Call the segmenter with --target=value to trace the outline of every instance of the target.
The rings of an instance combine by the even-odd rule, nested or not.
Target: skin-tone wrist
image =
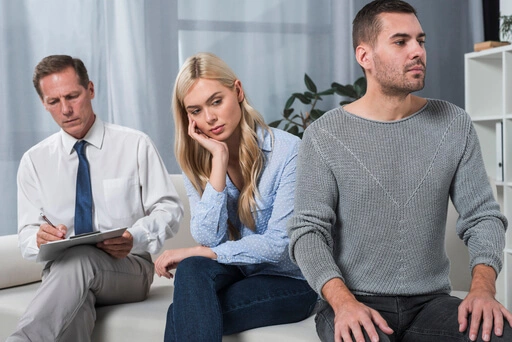
[[[355,297],[346,286],[343,281],[339,278],[333,278],[326,283],[322,288],[322,295],[331,306],[335,312],[342,307],[344,303],[348,300],[356,300]]]
[[[380,330],[386,334],[392,334],[393,330],[389,327],[387,323],[377,311],[359,302],[340,278],[333,278],[326,283],[322,289],[322,294],[331,306],[335,314],[334,323],[334,341],[337,342],[355,340],[360,341],[364,340],[364,333],[365,331],[372,342],[377,342],[379,338],[376,328],[380,328]]]
[[[198,253],[196,254],[194,254],[194,255],[206,257],[214,260],[217,259],[217,255],[211,248],[203,246],[195,246],[197,247],[192,247],[196,250],[194,252]]]
[[[219,152],[217,155],[213,155],[212,160],[212,169],[210,175],[209,181],[212,187],[218,192],[222,192],[226,185],[226,178],[228,162],[229,158],[228,153],[226,147],[226,151]]]
[[[471,284],[470,291],[475,290],[483,290],[489,292],[494,297],[496,293],[495,282],[496,278],[496,274],[495,269],[489,266],[482,264],[478,264],[473,268],[472,275],[472,279]]]

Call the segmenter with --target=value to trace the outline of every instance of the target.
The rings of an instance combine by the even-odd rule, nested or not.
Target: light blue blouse
[[[266,130],[258,129],[259,144],[264,154],[265,162],[258,185],[259,196],[256,197],[257,209],[254,215],[256,225],[255,232],[242,224],[237,214],[239,191],[226,174],[226,188],[221,192],[217,192],[208,182],[201,198],[186,175],[184,178],[192,215],[190,227],[193,238],[200,244],[211,248],[217,255],[218,263],[238,265],[245,275],[265,274],[286,276],[303,279],[302,274],[298,268],[290,259],[288,251],[289,240],[286,228],[287,219],[293,214],[295,184],[296,160],[300,139],[284,131],[272,128],[272,135]],[[234,241],[228,241],[228,219],[240,232],[241,239]]]

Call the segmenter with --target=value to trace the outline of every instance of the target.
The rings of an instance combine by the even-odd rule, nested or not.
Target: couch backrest
[[[164,245],[161,252],[153,256],[153,259],[160,254],[163,250],[195,246],[197,244],[190,234],[190,230],[189,226],[190,222],[190,208],[188,199],[184,185],[183,179],[181,174],[172,174],[171,177],[174,186],[183,204],[184,210],[184,215],[180,224],[179,230],[177,234],[173,237],[167,240]]]
[[[469,268],[469,254],[468,249],[456,233],[456,222],[459,216],[455,209],[450,201],[448,209],[445,238],[445,243],[447,254],[451,264],[450,273],[450,278],[453,289],[459,291],[469,291],[469,288],[471,280],[471,276]]]

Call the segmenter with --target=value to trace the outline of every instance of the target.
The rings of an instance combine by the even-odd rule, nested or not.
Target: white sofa
[[[172,281],[155,276],[148,299],[143,302],[101,307],[97,309],[97,319],[92,341],[97,342],[162,341],[167,309],[172,300]],[[40,283],[42,265],[22,259],[18,248],[16,235],[0,236],[0,340],[3,341],[13,332],[18,320],[33,297]],[[297,323],[255,329],[238,334],[224,337],[223,341],[227,342],[286,341],[320,341],[316,335],[314,320],[313,316],[301,322]],[[446,241],[450,259],[452,263],[451,278],[454,289],[461,291],[467,291],[470,279],[468,268],[468,255],[465,247],[456,236],[454,232],[454,226],[457,214],[450,208]],[[174,184],[184,204],[186,213],[180,227],[179,234],[166,242],[165,248],[174,248],[195,245],[188,228],[190,217],[188,201],[182,181],[181,175],[171,175]],[[456,292],[460,297],[465,293]]]

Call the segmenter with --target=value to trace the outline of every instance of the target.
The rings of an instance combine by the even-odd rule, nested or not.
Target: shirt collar
[[[91,145],[97,148],[97,149],[101,149],[102,147],[104,136],[104,129],[105,131],[104,123],[97,115],[93,124],[83,139],[77,139],[67,133],[61,129],[62,142],[66,151],[71,154],[74,148],[75,143],[80,140],[85,140]]]
[[[259,142],[260,148],[265,152],[271,152],[272,150],[272,145],[273,135],[266,129],[262,129],[262,128],[258,126],[257,129],[257,134]],[[261,137],[263,137],[263,140],[261,140]]]

